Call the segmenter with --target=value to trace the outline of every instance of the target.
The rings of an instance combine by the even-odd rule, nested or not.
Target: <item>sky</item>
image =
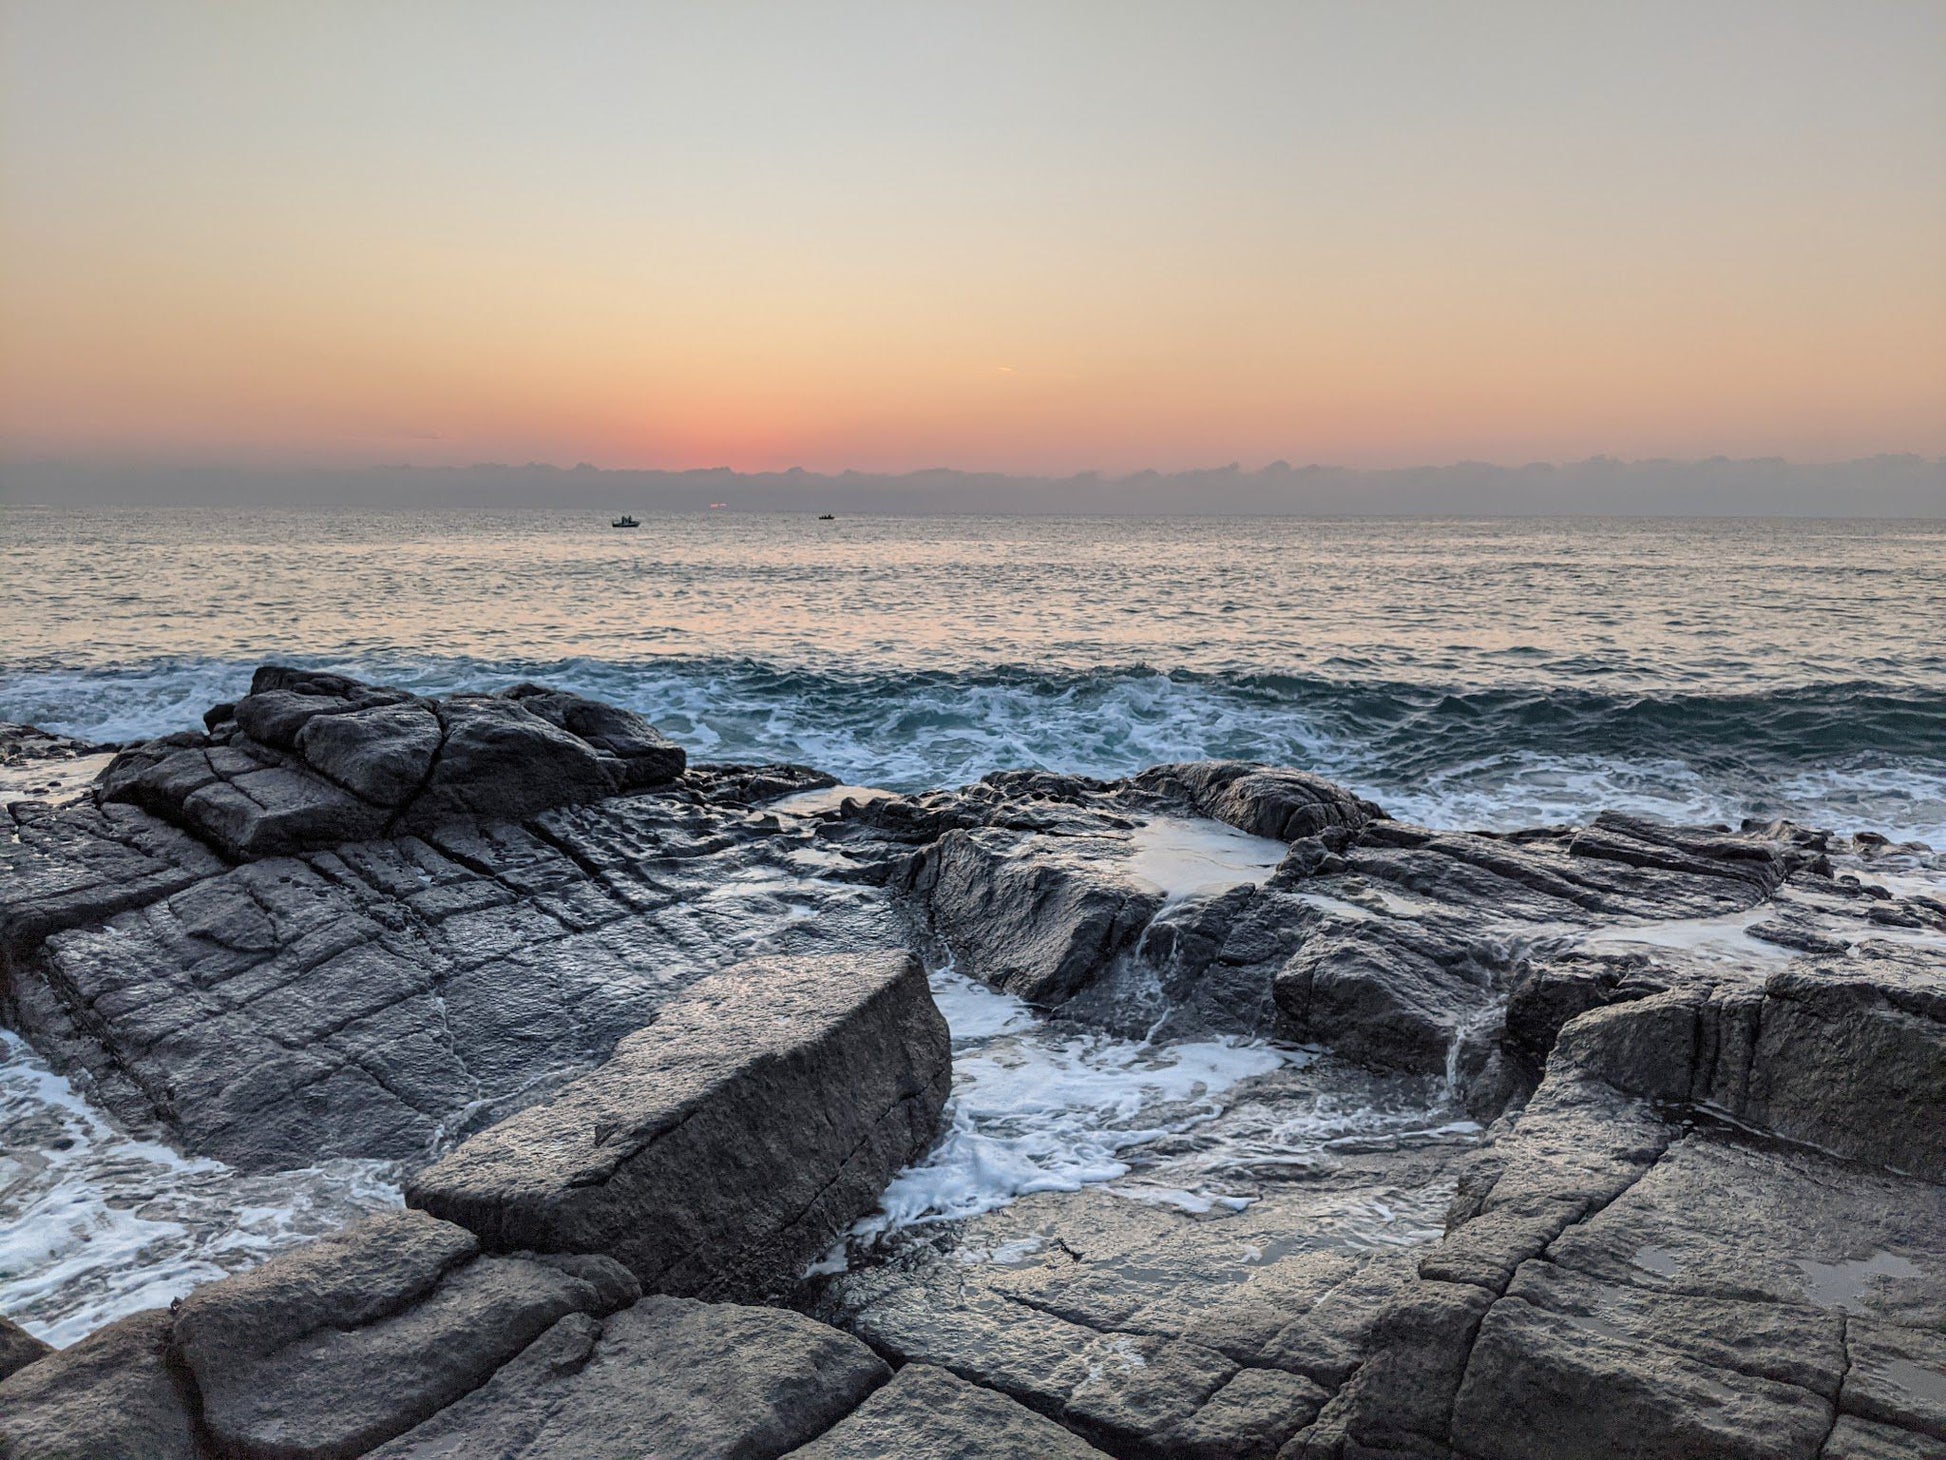
[[[1617,457],[1946,455],[1946,2],[1474,3],[1034,4],[175,3],[0,0],[0,460],[299,467],[534,461],[612,467],[1067,473],[1295,461],[1369,468]]]

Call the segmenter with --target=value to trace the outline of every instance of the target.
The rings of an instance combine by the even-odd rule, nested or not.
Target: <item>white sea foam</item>
[[[1303,1055],[1258,1042],[1220,1040],[1155,1047],[1102,1035],[1052,1030],[1018,999],[993,992],[950,970],[933,974],[934,993],[954,1033],[954,1084],[945,1117],[945,1136],[925,1159],[897,1176],[883,1195],[879,1212],[859,1223],[859,1235],[986,1212],[1034,1191],[1068,1190],[1112,1181],[1132,1170],[1124,1153],[1163,1136],[1188,1130],[1222,1113],[1225,1095],[1241,1081],[1270,1072]]]
[[[389,1163],[342,1160],[291,1172],[248,1176],[208,1158],[186,1158],[165,1145],[127,1133],[98,1111],[17,1036],[0,1030],[0,1125],[8,1132],[0,1161],[0,1311],[49,1343],[62,1346],[127,1313],[167,1303],[199,1284],[248,1267],[279,1251],[313,1239],[367,1212],[401,1204],[397,1169]]]

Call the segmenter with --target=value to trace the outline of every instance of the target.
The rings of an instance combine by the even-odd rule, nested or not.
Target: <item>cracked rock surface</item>
[[[303,671],[268,669],[208,730],[123,751],[80,802],[16,802],[0,853],[0,963],[6,1019],[122,1118],[251,1170],[364,1154],[406,1163],[410,1204],[49,1353],[1,1329],[0,1456],[64,1456],[1076,1456],[1264,1460],[1665,1460],[1946,1456],[1946,907],[1928,854],[1786,825],[1683,829],[1623,816],[1501,835],[1412,827],[1316,776],[1225,761],[1160,767],[1117,783],[1023,771],[924,796],[848,797],[802,767],[695,767],[635,715],[537,686],[436,700]],[[1159,1049],[1273,1039],[1284,1052],[1215,1102],[1151,1111],[1117,1178],[867,1237],[800,1276],[952,1119],[948,1034],[915,956],[1025,1000],[1055,1036]]]

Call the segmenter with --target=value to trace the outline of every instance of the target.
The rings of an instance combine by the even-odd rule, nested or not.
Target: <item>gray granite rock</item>
[[[1314,837],[1331,828],[1356,831],[1385,815],[1379,808],[1326,779],[1305,772],[1238,761],[1207,761],[1156,766],[1133,778],[1131,785],[1142,793],[1186,801],[1194,812],[1226,823],[1248,833],[1289,842]]]
[[[0,1456],[8,1460],[205,1460],[196,1436],[194,1392],[182,1373],[169,1344],[170,1315],[164,1310],[149,1310],[125,1317],[71,1346],[24,1367],[0,1383]]]
[[[1820,1452],[1820,1460],[1946,1460],[1946,1444],[1932,1437],[1842,1414],[1838,1419]]]
[[[604,1258],[480,1257],[471,1235],[414,1211],[377,1217],[244,1274],[204,1286],[179,1302],[174,1338],[200,1397],[202,1419],[215,1444],[226,1453],[275,1460],[346,1460],[406,1431],[475,1389],[569,1313],[600,1318],[635,1301],[640,1291],[626,1270]]]
[[[3,1316],[0,1316],[0,1380],[55,1351],[52,1347]]]
[[[606,1253],[628,1264],[648,1290],[711,1297],[757,1297],[783,1288],[874,1203],[891,1176],[929,1146],[951,1082],[949,1038],[920,966],[907,954],[759,960],[707,979],[661,1010],[654,1025],[622,1041],[609,1062],[540,1103],[472,1138],[409,1184],[408,1201],[476,1231],[491,1248]]]
[[[526,684],[501,695],[462,694],[439,701],[318,672],[266,665],[253,677],[252,692],[213,717],[209,734],[171,736],[124,751],[103,775],[99,793],[106,802],[128,802],[187,829],[232,859],[286,855],[407,830],[425,831],[460,818],[523,819],[555,807],[599,800],[615,792],[668,784],[683,774],[685,754],[638,715],[564,692]]]
[[[1161,895],[1140,885],[1125,869],[1126,850],[1113,836],[1065,836],[1053,841],[1007,828],[950,829],[918,857],[903,890],[924,905],[928,929],[963,972],[1035,1004],[1056,1005],[1077,995],[1119,955],[1130,950],[1163,903]]]
[[[903,1460],[1098,1460],[1102,1453],[1060,1426],[996,1392],[963,1381],[946,1370],[923,1364],[909,1364],[847,1417],[812,1442],[791,1452],[792,1460],[883,1460],[894,1455]],[[1224,1452],[1242,1457],[1245,1451]]]
[[[0,930],[13,938],[0,960],[7,1018],[58,1063],[92,1076],[97,1096],[129,1122],[160,1125],[188,1150],[259,1170],[342,1156],[419,1160],[596,1065],[691,983],[763,946],[787,953],[898,948],[904,939],[885,894],[847,872],[849,858],[822,848],[815,828],[721,798],[753,784],[747,769],[543,814],[528,822],[452,822],[424,836],[404,835],[227,867],[192,838],[131,805],[77,806],[23,816],[17,842],[0,841]],[[764,774],[769,789],[816,779],[780,768]]]
[[[886,1366],[858,1341],[793,1313],[652,1296],[603,1320],[580,1312],[563,1318],[483,1385],[400,1437],[370,1452],[374,1460],[632,1460],[764,1460],[791,1452],[829,1430],[890,1376]],[[879,1454],[924,1454],[896,1448]]]

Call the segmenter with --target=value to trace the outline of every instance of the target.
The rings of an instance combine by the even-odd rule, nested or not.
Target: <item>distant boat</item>
[[[820,514],[817,520],[822,521],[835,521],[835,514],[826,513]]]
[[[638,519],[626,513],[610,522],[612,528],[637,528],[641,525]]]

